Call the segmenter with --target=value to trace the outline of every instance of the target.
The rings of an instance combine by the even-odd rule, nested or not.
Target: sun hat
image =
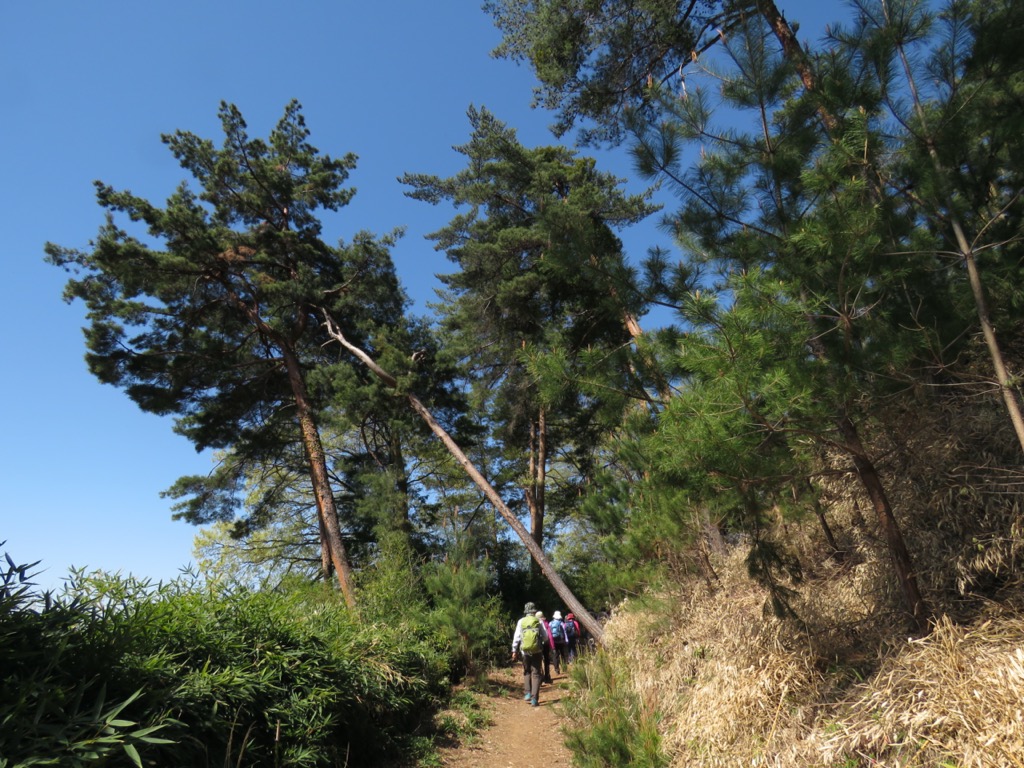
[[[556,610],[553,615],[553,619],[561,620],[562,616],[560,612]]]

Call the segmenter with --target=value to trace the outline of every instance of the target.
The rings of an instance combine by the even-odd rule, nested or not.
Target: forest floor
[[[516,664],[510,667],[494,669],[489,672],[486,693],[478,694],[481,706],[488,713],[490,722],[473,737],[456,746],[440,750],[441,764],[446,768],[508,768],[546,768],[549,764],[571,765],[571,754],[564,744],[564,736],[560,729],[562,721],[561,702],[568,693],[568,678],[565,674],[557,675],[552,671],[552,683],[542,685],[538,708],[524,700],[522,668]]]

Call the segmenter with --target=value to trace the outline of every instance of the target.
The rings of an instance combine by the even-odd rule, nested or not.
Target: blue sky
[[[360,160],[349,181],[358,191],[351,205],[324,220],[329,241],[365,229],[382,233],[402,225],[407,233],[393,253],[399,277],[421,313],[432,298],[436,275],[451,266],[422,236],[446,224],[452,210],[407,199],[396,178],[407,171],[448,175],[460,170],[462,158],[450,149],[468,138],[467,106],[485,106],[518,131],[524,145],[552,144],[548,116],[530,108],[532,78],[528,69],[488,56],[499,36],[476,0],[343,0],[282,3],[263,0],[178,0],[174,2],[34,0],[0,4],[0,145],[4,153],[0,205],[4,274],[0,324],[3,329],[4,373],[0,381],[5,426],[0,455],[0,547],[18,562],[39,561],[37,583],[57,587],[71,566],[127,573],[156,580],[173,578],[190,560],[195,527],[171,519],[170,502],[158,495],[180,476],[209,471],[210,461],[173,433],[171,420],[142,413],[120,390],[99,384],[84,368],[83,306],[61,301],[66,275],[43,261],[44,242],[84,248],[103,220],[91,184],[97,179],[162,203],[185,176],[158,137],[181,128],[221,143],[217,108],[222,99],[240,107],[253,136],[266,136],[293,97],[302,103],[314,146],[335,156],[354,151]],[[650,244],[670,245],[651,224],[625,239],[633,258],[639,259]],[[779,2],[789,17],[806,19],[807,9],[838,11],[837,0]],[[603,168],[626,176],[629,162],[620,154],[598,160]]]

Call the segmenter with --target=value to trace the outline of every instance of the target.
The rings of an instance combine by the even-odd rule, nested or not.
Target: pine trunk
[[[283,349],[288,377],[295,400],[298,418],[316,503],[319,519],[342,594],[349,609],[356,605],[352,571],[341,534],[337,511],[329,479],[323,447],[312,413],[298,360],[290,349]]]
[[[546,425],[545,412],[542,407],[539,412],[534,435],[531,458],[531,482],[532,492],[527,495],[530,509],[531,523],[531,535],[538,546],[543,547],[545,510],[546,464]]]
[[[903,603],[918,631],[926,631],[929,610],[919,590],[910,556],[876,468],[862,445],[856,426],[846,415],[839,420],[839,428],[860,479],[872,503],[896,573]]]

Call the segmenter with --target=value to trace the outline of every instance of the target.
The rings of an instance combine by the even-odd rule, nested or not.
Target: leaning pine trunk
[[[560,577],[543,551],[517,517],[503,501],[497,492],[418,398],[410,393],[405,393],[404,397],[410,406],[426,423],[518,536],[528,550],[544,576],[562,599],[565,605],[596,640],[600,641],[604,629],[583,606]],[[363,362],[379,379],[392,388],[397,388],[397,381],[363,350],[349,342],[328,316],[326,324],[329,335]]]

